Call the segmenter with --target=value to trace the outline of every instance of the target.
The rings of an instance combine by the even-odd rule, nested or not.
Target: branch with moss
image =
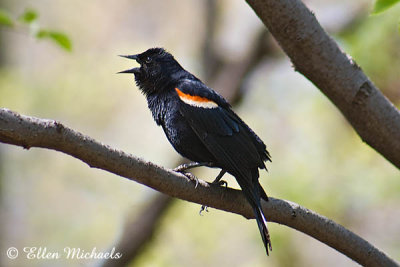
[[[210,184],[200,179],[198,183],[189,179],[183,175],[138,158],[132,155],[105,145],[89,137],[71,129],[56,121],[42,119],[21,115],[7,109],[0,109],[0,142],[20,146],[26,149],[34,147],[51,149],[65,153],[87,163],[90,167],[102,169],[142,184],[173,197],[241,215],[249,219],[253,218],[253,212],[240,190],[232,189]],[[288,226],[311,236],[344,254],[361,264],[367,266],[398,266],[398,264],[384,253],[365,240],[338,224],[326,218],[295,203],[270,197],[270,201],[261,203],[269,221],[275,222]]]

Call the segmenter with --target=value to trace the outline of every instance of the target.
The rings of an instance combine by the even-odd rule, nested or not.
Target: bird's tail
[[[261,186],[257,180],[258,176],[255,176],[257,174],[253,174],[255,178],[253,184],[245,186],[241,184],[244,179],[237,179],[239,183],[246,198],[253,209],[259,230],[266,250],[266,254],[269,255],[269,251],[272,251],[272,246],[269,233],[267,226],[267,221],[261,207],[261,198],[268,202],[268,198],[264,190]],[[236,176],[239,177],[241,176]]]
[[[267,226],[267,222],[263,213],[260,202],[258,202],[258,204],[253,207],[254,209],[255,216],[260,233],[266,250],[266,254],[269,255],[269,251],[272,251],[272,246],[269,233]]]
[[[232,172],[239,184],[245,196],[249,203],[252,207],[254,211],[256,221],[266,250],[266,254],[269,255],[269,251],[272,251],[272,246],[269,233],[267,226],[267,222],[261,206],[261,198],[268,202],[268,197],[264,190],[261,186],[258,181],[259,175],[258,169],[256,168],[249,173],[244,172],[244,171],[239,169],[234,172]]]

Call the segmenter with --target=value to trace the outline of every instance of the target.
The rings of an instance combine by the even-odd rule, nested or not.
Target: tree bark
[[[64,126],[59,122],[20,115],[7,109],[0,109],[0,142],[21,146],[27,149],[34,147],[53,149],[67,154],[81,160],[90,166],[108,171],[140,183],[173,197],[242,215],[246,218],[253,218],[254,214],[250,206],[240,191],[207,183],[201,180],[197,181],[192,181],[183,175],[161,167],[100,143],[93,139]],[[357,235],[346,229],[342,226],[295,203],[270,197],[270,201],[261,203],[268,220],[289,226],[313,237],[328,245],[361,264],[367,266],[398,266],[398,264],[384,253]]]
[[[299,0],[247,0],[247,2],[267,27],[291,60],[295,68],[318,87],[338,108],[354,128],[361,138],[365,142],[400,169],[400,112],[378,89],[363,72],[353,59],[342,51],[337,44],[324,30],[318,22],[314,14]]]

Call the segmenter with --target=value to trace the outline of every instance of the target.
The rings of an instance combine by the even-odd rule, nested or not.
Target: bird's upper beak
[[[140,68],[139,67],[135,67],[135,68],[130,69],[118,72],[119,73],[134,73],[132,74],[138,73],[140,72]],[[137,61],[138,57],[138,55],[119,55],[122,57],[129,58],[127,59],[132,59]]]

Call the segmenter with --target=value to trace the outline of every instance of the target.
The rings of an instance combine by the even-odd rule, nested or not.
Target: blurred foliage
[[[22,30],[22,25],[18,25],[18,21],[29,26],[29,34],[38,40],[42,39],[46,39],[51,41],[63,49],[67,51],[72,51],[72,42],[66,34],[59,31],[43,28],[39,25],[37,20],[39,16],[36,10],[29,8],[27,8],[18,18],[17,20],[14,20],[9,12],[3,9],[0,9],[0,25],[13,28],[17,27],[21,29],[14,29],[17,30]]]
[[[12,19],[10,15],[5,10],[1,9],[0,10],[0,25],[7,26],[13,26],[14,24]]]
[[[372,13],[375,14],[381,13],[382,12],[388,9],[397,3],[400,2],[400,0],[376,0]]]
[[[26,9],[24,13],[19,17],[19,20],[25,23],[29,24],[36,20],[38,17],[38,15],[36,11],[32,9]]]
[[[49,39],[53,41],[59,45],[61,47],[68,51],[72,51],[72,44],[70,40],[67,35],[61,32],[54,31],[42,29],[37,32],[36,37],[39,39]]]

